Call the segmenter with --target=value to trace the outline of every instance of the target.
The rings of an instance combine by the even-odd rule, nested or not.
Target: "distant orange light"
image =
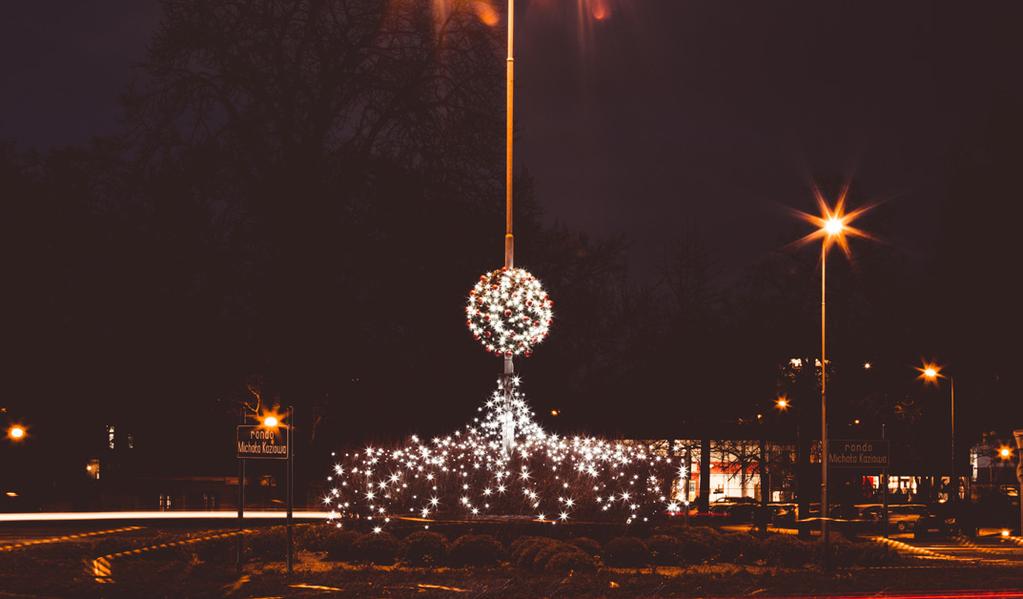
[[[1000,447],[998,452],[999,456],[1002,460],[1008,460],[1012,455],[1012,451],[1010,447],[1005,446]]]
[[[552,416],[556,417],[560,415],[560,411],[557,409],[552,409],[550,412],[551,416]]]
[[[9,439],[16,442],[23,440],[26,436],[27,432],[25,427],[21,425],[16,424],[9,427],[7,433]]]
[[[788,410],[790,404],[787,398],[783,396],[778,398],[775,403],[776,408],[782,411]]]
[[[486,25],[492,27],[497,25],[500,21],[500,17],[496,9],[486,0],[478,0],[471,5],[480,21]]]
[[[273,410],[265,410],[257,418],[261,427],[275,430],[280,427],[285,426],[284,416],[275,409]]]

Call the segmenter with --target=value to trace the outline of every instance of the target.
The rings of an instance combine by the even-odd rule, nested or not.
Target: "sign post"
[[[1021,490],[1019,494],[1020,500],[1020,520],[1018,534],[1023,537],[1023,429],[1014,430],[1014,435],[1017,446],[1017,457],[1018,461],[1017,468],[1017,477]]]
[[[287,539],[287,573],[289,576],[293,574],[293,510],[294,492],[293,488],[294,484],[294,449],[289,447],[287,452],[286,473],[286,485],[287,513],[286,517]],[[294,410],[293,406],[289,406],[287,420],[289,434],[288,435],[290,443],[290,430],[293,425],[294,419]]]
[[[240,476],[239,504],[238,513],[240,521],[243,516],[245,459],[270,459],[285,460],[286,516],[287,539],[288,543],[286,561],[288,575],[293,574],[293,478],[294,452],[291,446],[291,432],[294,413],[294,408],[289,406],[285,423],[273,426],[241,424],[236,427],[236,455],[240,462],[239,470]],[[241,549],[239,549],[239,567],[241,562]]]
[[[238,502],[237,509],[239,534],[237,535],[236,554],[236,568],[239,574],[243,568],[244,552],[244,535],[239,533],[243,528],[244,509],[245,499],[245,460],[240,457],[238,459]],[[245,410],[243,407],[240,412],[241,423],[245,424]]]
[[[882,496],[882,529],[883,537],[888,539],[888,468],[887,463],[882,470],[881,478]],[[882,423],[882,439],[886,441],[886,425]]]

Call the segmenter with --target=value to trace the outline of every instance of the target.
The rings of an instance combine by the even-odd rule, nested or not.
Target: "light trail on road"
[[[106,520],[203,520],[216,519],[221,520],[238,519],[235,511],[109,511],[105,512],[62,512],[18,513],[0,513],[0,522],[47,522],[60,521],[64,522]],[[243,519],[286,519],[286,511],[246,511]],[[322,511],[294,511],[294,519],[327,520],[329,513]]]

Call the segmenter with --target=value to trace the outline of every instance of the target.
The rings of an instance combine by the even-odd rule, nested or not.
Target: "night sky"
[[[695,2],[676,0],[594,0],[582,9],[570,0],[527,0],[521,10],[517,67],[519,132],[517,161],[534,179],[537,199],[547,219],[598,237],[620,236],[627,245],[630,278],[639,285],[657,284],[664,251],[680,230],[697,232],[713,258],[715,279],[726,282],[807,231],[785,209],[813,210],[812,180],[833,197],[843,181],[851,181],[850,205],[880,203],[862,224],[922,275],[917,297],[900,299],[917,305],[932,337],[921,340],[921,352],[963,362],[986,380],[1001,381],[1018,374],[1018,222],[1023,129],[1023,80],[1018,73],[1023,51],[1021,3]],[[7,8],[0,38],[0,138],[24,149],[47,150],[120,131],[119,99],[160,20],[160,3],[150,0],[109,0],[91,3],[40,1]],[[994,409],[1010,411],[1011,421],[1023,425],[1019,402],[1005,401]]]
[[[681,223],[702,230],[718,259],[734,269],[779,246],[787,216],[778,206],[810,207],[807,182],[816,177],[835,183],[851,176],[859,193],[851,202],[889,200],[883,215],[897,236],[887,240],[917,258],[931,254],[948,216],[944,206],[948,162],[968,151],[1012,152],[990,133],[997,110],[1020,105],[1023,83],[1012,74],[1021,56],[1021,42],[1013,29],[1023,10],[1013,2],[989,3],[981,10],[947,3],[907,2],[866,7],[856,2],[703,3],[657,0],[595,1],[581,12],[574,1],[538,0],[524,2],[518,53],[519,162],[535,179],[539,200],[548,217],[599,235],[624,235],[632,248],[632,263],[638,276],[653,276],[651,266]],[[144,60],[148,40],[159,24],[159,2],[108,0],[100,3],[44,2],[21,5],[4,19],[0,137],[26,148],[49,148],[119,131],[119,97],[133,76],[133,65]]]

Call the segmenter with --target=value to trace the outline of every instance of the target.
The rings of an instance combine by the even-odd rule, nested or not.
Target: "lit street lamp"
[[[959,483],[956,472],[955,451],[956,424],[955,417],[955,386],[953,377],[942,374],[942,367],[934,363],[924,362],[921,367],[917,367],[917,371],[921,374],[917,376],[927,384],[938,384],[940,379],[947,378],[949,382],[950,394],[950,451],[951,455],[950,468],[950,476],[952,488],[950,500],[954,506],[958,503],[959,493]]]
[[[869,205],[845,213],[845,202],[849,184],[845,184],[834,207],[829,207],[818,187],[814,186],[814,192],[820,211],[820,216],[796,211],[798,217],[819,227],[796,242],[798,246],[817,239],[821,239],[821,309],[820,313],[821,331],[821,355],[820,359],[821,377],[821,531],[824,544],[824,566],[829,567],[828,486],[828,464],[829,460],[827,427],[826,374],[827,365],[826,354],[826,267],[828,250],[833,245],[838,245],[846,256],[850,257],[851,253],[848,242],[848,237],[872,238],[869,234],[849,224],[854,220],[873,207]]]
[[[17,424],[12,424],[7,431],[7,438],[13,442],[21,442],[27,437],[27,429],[23,425]]]

